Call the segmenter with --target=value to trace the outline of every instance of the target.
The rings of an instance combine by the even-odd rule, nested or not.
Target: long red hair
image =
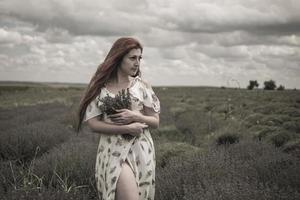
[[[93,101],[96,97],[96,96],[100,94],[101,90],[110,78],[116,77],[118,68],[123,58],[130,50],[135,49],[141,49],[143,52],[143,48],[139,41],[133,38],[127,37],[122,37],[117,40],[113,45],[110,50],[105,59],[104,62],[99,65],[95,73],[91,79],[83,96],[80,102],[78,116],[78,122],[77,131],[79,131],[81,127],[83,119],[85,115],[86,110],[91,101]],[[137,73],[135,76],[140,75],[140,69]]]

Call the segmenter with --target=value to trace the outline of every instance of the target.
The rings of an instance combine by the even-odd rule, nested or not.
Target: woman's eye
[[[136,60],[138,58],[136,57],[129,57],[130,60]],[[141,58],[143,57],[138,57],[139,60],[143,59]]]

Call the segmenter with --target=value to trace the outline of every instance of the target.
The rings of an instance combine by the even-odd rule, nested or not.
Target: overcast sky
[[[263,81],[272,79],[276,81],[277,85],[282,84],[289,88],[300,88],[300,0],[118,0],[0,0],[0,80],[63,82],[71,82],[88,83],[97,66],[101,63],[115,40],[122,36],[132,36],[140,40],[144,47],[143,58],[141,68],[144,78],[153,85],[186,85],[237,86],[246,87],[250,80],[257,80],[262,87]]]

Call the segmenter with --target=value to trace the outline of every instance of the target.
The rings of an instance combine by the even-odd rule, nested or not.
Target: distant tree
[[[274,90],[276,88],[276,84],[275,81],[271,80],[267,81],[265,81],[264,84],[264,90]]]
[[[279,90],[285,90],[285,87],[282,85],[281,85],[276,89]]]
[[[249,84],[247,87],[248,90],[251,90],[255,87],[259,88],[258,87],[259,85],[257,81],[258,80],[251,80],[250,79]]]

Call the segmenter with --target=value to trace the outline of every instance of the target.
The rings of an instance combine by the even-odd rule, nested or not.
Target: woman
[[[80,125],[84,120],[93,131],[100,133],[100,139],[97,153],[96,164],[96,181],[100,199],[107,200],[139,200],[154,200],[155,176],[155,153],[152,139],[148,127],[157,128],[159,124],[160,103],[150,85],[141,79],[140,74],[140,63],[143,49],[141,44],[135,38],[119,38],[113,45],[104,61],[99,67],[90,82],[87,90],[80,104],[79,117],[79,131]],[[113,97],[123,89],[128,89],[132,105],[130,109],[123,109],[117,110],[117,113],[109,115],[103,118],[103,114],[99,108],[99,100],[107,96]],[[122,137],[126,134],[129,134],[133,137]]]

